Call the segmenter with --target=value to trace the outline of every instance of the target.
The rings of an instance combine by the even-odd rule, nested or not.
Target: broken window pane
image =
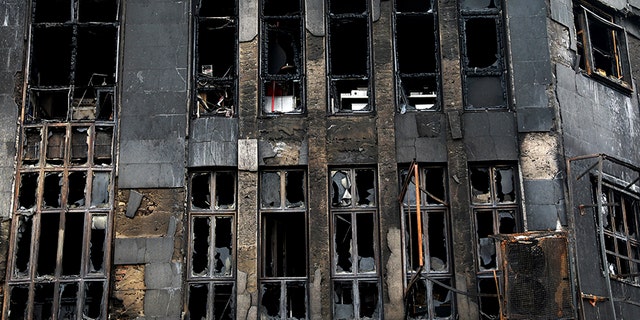
[[[35,285],[35,289],[33,311],[33,319],[53,319],[53,307],[54,287],[54,283],[40,283]]]
[[[498,212],[499,218],[499,234],[510,234],[516,232],[516,227],[515,212],[512,210],[502,210]]]
[[[410,210],[406,207],[404,208],[405,216],[405,228],[406,250],[407,268],[410,270],[417,270],[420,266],[419,254],[420,254],[418,227],[417,224],[417,216],[415,210]]]
[[[83,319],[100,319],[102,314],[103,304],[103,282],[97,281],[85,282],[85,292],[83,312]]]
[[[19,208],[22,210],[29,209],[33,208],[36,204],[37,197],[38,177],[38,173],[22,173],[20,176],[20,187],[18,200]]]
[[[496,188],[496,195],[498,202],[515,202],[515,179],[512,168],[500,168],[496,170],[495,176]]]
[[[305,188],[304,171],[287,171],[285,174],[286,179],[285,183],[286,203],[287,208],[305,207]]]
[[[62,180],[62,173],[53,172],[45,175],[44,183],[43,198],[43,208],[60,208],[61,204]]]
[[[188,314],[190,319],[207,319],[208,309],[208,287],[206,284],[196,283],[189,286]]]
[[[114,102],[115,104],[114,92],[112,88],[99,87],[95,90],[96,92],[96,119],[100,121],[110,121],[114,120]]]
[[[354,319],[354,306],[353,287],[353,283],[350,281],[335,281],[334,284],[334,295],[333,299],[334,309],[334,319],[341,320]]]
[[[444,168],[426,168],[425,171],[425,178],[423,183],[422,183],[427,193],[425,198],[428,204],[438,205],[442,205],[446,204],[447,195],[446,186],[446,178]]]
[[[82,255],[84,227],[84,213],[66,212],[65,215],[65,223],[63,247],[62,271],[62,275],[80,275]]]
[[[366,282],[362,281],[364,282],[359,282],[358,288],[359,300],[360,304],[359,313],[360,318],[379,319],[379,299],[378,284],[374,282]]]
[[[207,173],[197,173],[192,175],[191,182],[191,204],[193,208],[204,209],[209,209],[211,205],[211,196],[210,194],[211,190],[210,188],[211,174]]]
[[[336,272],[341,273],[348,273],[352,272],[352,267],[353,261],[352,252],[353,244],[352,223],[350,214],[335,214],[334,224],[335,230],[334,232],[335,254],[334,258],[336,262]]]
[[[214,235],[215,239],[214,254],[214,267],[213,265],[214,275],[221,276],[231,276],[234,265],[233,264],[232,248],[233,244],[233,230],[232,232],[233,220],[231,217],[218,217],[220,216],[214,218],[215,224],[215,231]]]
[[[404,183],[408,179],[408,181],[403,202],[405,205],[409,205],[416,206],[415,180],[415,176],[413,172],[414,171],[410,172],[406,169],[401,169],[400,172],[401,178],[401,182]]]
[[[286,291],[286,314],[288,318],[297,319],[307,319],[306,304],[306,287],[304,282],[287,282]]]
[[[50,127],[48,132],[47,143],[47,164],[60,165],[63,163],[65,156],[65,148],[66,128],[62,127]]]
[[[281,288],[280,283],[273,283],[270,282],[262,284],[261,297],[262,316],[266,318],[276,319],[280,318],[281,296]]]
[[[367,112],[373,110],[369,101],[368,80],[363,80],[360,78],[345,79],[341,77],[339,79],[331,81],[330,91],[331,95],[330,106],[332,112],[345,112],[349,113],[356,112]]]
[[[18,285],[10,287],[9,315],[9,320],[22,320],[27,319],[27,306],[29,295],[29,289],[28,285]]]
[[[16,235],[15,233],[16,240],[14,274],[15,275],[20,277],[29,275],[30,259],[32,238],[33,222],[32,216],[22,215],[18,215],[16,219],[19,219]]]
[[[68,191],[67,203],[70,208],[82,207],[85,206],[86,186],[86,172],[82,171],[75,171],[69,173],[68,180],[69,184]]]
[[[453,315],[453,304],[452,299],[453,295],[450,290],[434,282],[432,289],[432,294],[434,309],[435,316],[441,318],[445,318],[449,317]],[[441,282],[448,286],[451,286],[451,282],[450,279],[442,279]]]
[[[375,228],[373,214],[369,213],[356,214],[357,224],[357,234],[358,272],[375,272],[376,268],[375,257],[375,243],[374,232]]]
[[[204,275],[208,272],[209,258],[210,228],[210,218],[206,217],[194,217],[192,224],[192,236],[193,238],[191,246],[192,250],[191,265],[193,275]]]
[[[110,187],[111,181],[110,176],[111,176],[110,172],[98,172],[94,171],[93,174],[92,182],[91,203],[91,207],[104,208],[110,206]]]
[[[81,165],[86,164],[87,160],[88,150],[88,127],[72,127],[71,142],[71,151],[70,160],[72,164],[77,165]]]
[[[107,216],[103,215],[92,215],[89,249],[89,273],[104,273],[105,252],[106,240],[106,230],[108,222]]]
[[[22,156],[22,165],[35,165],[39,163],[42,138],[41,133],[41,128],[25,128],[24,130]]]
[[[58,319],[76,319],[77,315],[77,304],[76,306],[77,299],[78,287],[78,283],[65,283],[60,285],[60,291],[59,312]]]
[[[220,320],[227,319],[229,320],[234,319],[234,315],[233,311],[235,307],[233,287],[233,284],[213,284],[214,296],[214,301],[213,305],[214,311],[214,320]],[[193,317],[190,319],[198,319]]]
[[[495,19],[491,18],[471,18],[466,20],[465,25],[466,52],[467,66],[473,68],[484,68],[492,66],[498,63],[498,50],[497,27]]]
[[[356,189],[357,201],[357,205],[362,206],[375,206],[375,173],[371,170],[355,170]]]
[[[470,173],[471,191],[473,203],[491,203],[492,201],[490,191],[490,184],[489,169],[482,167],[474,167],[470,169]]]
[[[429,313],[428,298],[428,293],[427,280],[423,279],[417,279],[409,290],[406,298],[407,302],[407,311],[408,319],[417,319],[428,318]]]
[[[110,165],[112,162],[112,147],[113,131],[113,127],[107,126],[109,127],[95,127],[96,131],[95,135],[94,148],[94,165]]]
[[[230,209],[235,208],[235,190],[236,184],[235,175],[231,172],[216,172],[215,176],[216,176],[215,188],[216,192],[216,209]]]
[[[351,183],[348,171],[331,171],[332,185],[331,194],[332,202],[332,206],[339,207],[343,207],[350,206],[352,202],[351,187]]]
[[[294,212],[296,213],[263,213],[264,257],[264,271],[266,277],[300,277],[306,275],[306,268],[307,256],[306,254],[305,217],[303,213]]]
[[[437,272],[441,272],[448,271],[448,258],[447,227],[445,219],[445,214],[442,212],[430,212],[428,218],[428,239],[430,263],[430,270]]]
[[[60,213],[44,213],[40,215],[40,228],[38,252],[37,269],[37,275],[39,276],[54,275],[56,267],[56,260],[57,254],[60,219]]]
[[[487,295],[488,294],[493,294],[497,297],[484,296],[480,296],[479,299],[481,318],[487,320],[498,319],[500,314],[500,309],[499,302],[497,296],[498,291],[497,290],[495,280],[492,278],[482,278],[478,280],[478,289],[479,293]]]
[[[42,120],[64,120],[67,116],[69,101],[69,89],[45,89],[38,89],[40,90],[32,89],[31,88],[28,102],[25,122],[36,122]]]
[[[277,208],[281,207],[281,203],[280,172],[262,172],[261,178],[262,176],[260,190],[261,188],[261,199],[262,207],[267,208]]]
[[[495,240],[489,237],[494,235],[494,228],[493,213],[490,211],[478,211],[476,214],[476,226],[478,241],[478,250],[479,264],[482,269],[492,269],[496,267],[496,249]]]

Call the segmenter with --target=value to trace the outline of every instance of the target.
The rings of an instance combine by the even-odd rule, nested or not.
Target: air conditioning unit
[[[501,238],[501,249],[504,274],[504,286],[505,314],[508,319],[571,319],[575,318],[568,259],[568,243],[566,234],[559,232],[528,232],[528,233],[505,235]]]

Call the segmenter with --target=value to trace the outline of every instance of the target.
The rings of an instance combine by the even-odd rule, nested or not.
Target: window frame
[[[625,28],[615,23],[615,16],[587,5],[577,2],[574,6],[575,24],[577,42],[576,46],[580,67],[584,72],[587,75],[626,93],[633,91],[633,87],[630,62],[629,58],[627,37]],[[606,53],[611,54],[616,58],[610,57],[609,61],[613,70],[606,71],[596,66],[596,60],[594,54],[597,50],[594,48],[593,41],[591,34],[592,22],[597,23],[612,35],[608,40],[609,49]],[[605,52],[601,53],[604,57]]]
[[[231,304],[229,313],[222,313],[235,318],[236,298],[236,266],[237,260],[236,225],[238,202],[237,196],[238,174],[234,168],[213,168],[209,170],[194,170],[189,173],[189,194],[187,204],[188,212],[187,237],[186,274],[185,289],[186,311],[192,313],[191,305],[192,301],[191,290],[196,287],[204,287],[208,290],[204,308],[204,312],[207,319],[215,319],[219,314],[215,308],[217,287],[231,287],[229,300]],[[229,245],[233,247],[228,254],[229,265],[224,267],[228,269],[222,274],[215,272],[216,262],[216,248],[213,244],[217,242],[217,219],[230,219],[229,234]],[[203,272],[194,273],[195,235],[195,219],[209,219],[206,246],[207,260]],[[230,175],[233,182],[233,205],[220,206],[218,200],[218,178],[220,174]],[[195,192],[194,179],[198,176],[208,177],[207,192],[210,207],[198,206],[194,205],[194,196]]]

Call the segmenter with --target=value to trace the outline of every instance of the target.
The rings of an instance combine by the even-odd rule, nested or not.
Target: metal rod
[[[422,234],[422,228],[421,209],[420,211],[421,204],[420,197],[419,178],[419,174],[418,165],[413,165],[415,182],[416,206],[416,210],[417,226],[418,238],[419,260],[419,266],[423,267],[424,263],[423,253]]]

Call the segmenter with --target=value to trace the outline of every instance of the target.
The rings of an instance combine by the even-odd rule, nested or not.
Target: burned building
[[[0,145],[4,156],[0,160],[0,262],[2,319],[632,319],[640,317],[640,110],[637,78],[640,73],[640,0],[217,0],[3,0],[0,30]]]

